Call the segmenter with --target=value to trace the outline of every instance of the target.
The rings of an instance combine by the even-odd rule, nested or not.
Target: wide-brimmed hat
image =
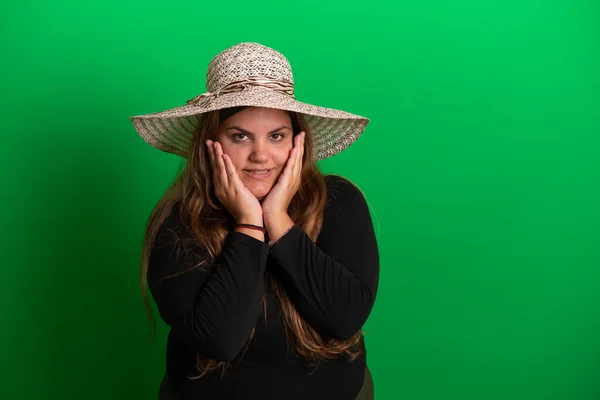
[[[239,106],[248,106],[272,108],[300,113],[305,117],[313,136],[314,155],[315,161],[329,157],[340,152],[350,146],[361,134],[370,120],[364,117],[338,110],[307,104],[296,100],[294,94],[294,82],[291,67],[287,59],[280,53],[270,48],[257,43],[241,43],[223,51],[215,57],[209,64],[206,77],[207,92],[188,100],[186,104],[172,109],[154,113],[130,117],[135,129],[146,142],[163,151],[186,157],[191,144],[194,130],[200,119],[202,114],[210,111]]]

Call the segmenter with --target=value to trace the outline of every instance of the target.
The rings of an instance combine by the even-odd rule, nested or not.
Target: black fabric
[[[167,343],[167,375],[180,400],[203,398],[208,399],[322,399],[354,400],[363,386],[366,366],[366,350],[361,342],[362,354],[352,362],[345,358],[323,361],[316,370],[288,346],[280,308],[266,276],[273,275],[283,287],[300,314],[325,338],[348,339],[360,329],[368,317],[376,297],[379,272],[379,255],[371,218],[363,194],[351,183],[340,176],[327,176],[327,202],[322,230],[315,245],[296,224],[274,247],[240,232],[229,232],[221,252],[213,264],[192,268],[207,257],[206,250],[194,242],[182,226],[178,212],[174,212],[163,224],[151,253],[148,275],[149,285],[162,319],[171,327]],[[195,368],[196,354],[230,363],[223,377],[219,370],[195,380],[187,378],[198,374]],[[240,353],[254,328],[255,332],[245,354]],[[266,299],[266,319],[261,299],[264,292]]]
[[[363,384],[361,389],[355,400],[374,400],[374,384],[371,373],[368,366],[365,371],[365,375]],[[181,400],[177,394],[171,384],[166,374],[162,379],[159,390],[158,400]]]

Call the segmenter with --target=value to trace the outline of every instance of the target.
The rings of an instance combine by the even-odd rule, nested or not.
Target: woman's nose
[[[256,141],[250,154],[250,160],[254,162],[258,162],[263,163],[267,161],[268,155],[267,150],[268,152],[267,144],[262,142],[263,141]]]

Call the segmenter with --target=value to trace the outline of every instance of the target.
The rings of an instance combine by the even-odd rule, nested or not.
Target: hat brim
[[[163,151],[186,157],[191,144],[194,130],[202,114],[207,112],[231,107],[246,106],[273,108],[300,113],[304,116],[313,136],[314,149],[314,160],[318,161],[334,155],[344,150],[357,140],[369,122],[368,118],[342,111],[313,105],[297,101],[292,97],[282,93],[261,87],[251,87],[243,91],[223,94],[195,104],[190,104],[159,112],[129,117],[139,135],[149,144]]]

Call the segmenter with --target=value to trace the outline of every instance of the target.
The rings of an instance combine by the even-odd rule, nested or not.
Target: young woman
[[[365,199],[359,189],[345,178],[320,174],[315,162],[344,150],[361,134],[369,120],[353,114],[306,104],[295,100],[291,67],[282,54],[256,43],[242,43],[220,53],[208,64],[207,92],[174,109],[130,118],[140,135],[152,146],[187,158],[185,168],[160,200],[149,219],[146,231],[141,272],[142,288],[149,311],[146,289],[148,285],[162,319],[170,328],[167,345],[166,374],[161,385],[159,399],[324,399],[349,400],[373,398],[373,385],[367,365],[362,328],[373,307],[378,286],[379,256],[373,226]]]

